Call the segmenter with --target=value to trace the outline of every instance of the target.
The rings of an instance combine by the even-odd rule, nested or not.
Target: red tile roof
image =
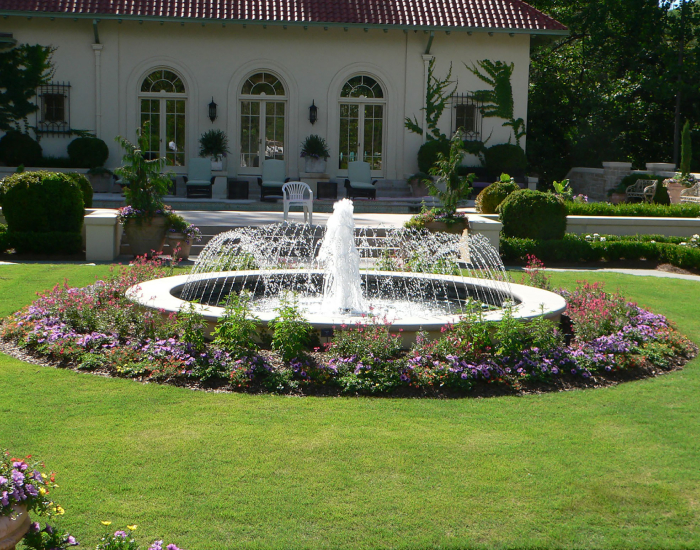
[[[443,27],[527,31],[566,31],[565,26],[520,0],[0,0],[0,13],[15,12],[29,12],[70,16],[136,17],[153,18],[190,18],[194,19],[288,23],[316,23],[439,28]]]

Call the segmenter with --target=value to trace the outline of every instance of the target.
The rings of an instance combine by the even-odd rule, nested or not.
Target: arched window
[[[151,72],[142,82],[139,95],[140,105],[140,118],[141,126],[148,122],[150,126],[151,134],[150,147],[146,154],[147,158],[155,158],[165,156],[169,166],[184,166],[186,157],[186,90],[182,79],[173,71],[163,68]]]
[[[372,170],[378,171],[382,170],[384,131],[384,120],[386,103],[383,90],[378,81],[368,75],[358,75],[349,79],[341,89],[339,107],[340,117],[339,126],[340,130],[339,149],[339,170],[347,169],[349,162],[361,160],[369,163]]]
[[[285,86],[279,78],[273,74],[266,72],[258,72],[248,77],[241,88],[240,99],[240,125],[241,129],[240,138],[241,148],[240,167],[251,173],[259,173],[262,165],[261,159],[285,160],[286,103],[287,99]]]

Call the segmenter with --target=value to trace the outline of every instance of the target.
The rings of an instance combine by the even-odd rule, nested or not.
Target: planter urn
[[[188,240],[186,236],[183,233],[169,232],[167,236],[168,243],[171,249],[171,255],[178,247],[177,257],[178,259],[185,260],[189,259],[192,245],[192,239]]]
[[[309,156],[304,157],[305,161],[305,173],[325,173],[326,165],[326,160],[323,158],[316,158]]]
[[[134,256],[141,256],[146,255],[150,256],[163,250],[167,227],[167,219],[163,216],[155,216],[150,219],[130,219],[126,221],[124,229],[131,252]]]
[[[418,178],[413,178],[408,181],[411,191],[411,195],[415,198],[424,197],[429,195],[428,187],[425,182]]]
[[[440,221],[434,221],[425,223],[425,229],[431,232],[444,232],[452,234],[465,234],[468,230],[468,219],[464,219],[451,224]]]
[[[671,204],[676,204],[680,203],[680,199],[681,193],[686,187],[682,184],[672,179],[663,180],[663,184],[666,188],[670,199]]]
[[[223,169],[223,160],[214,160],[212,157],[211,162],[211,167],[212,171],[222,171]]]
[[[29,529],[30,525],[30,518],[26,507],[15,505],[13,509],[15,513],[15,518],[8,516],[0,516],[0,550],[14,550],[17,543],[22,539]]]
[[[624,193],[612,193],[610,199],[611,197],[611,203],[614,204],[618,204],[626,202],[626,194]]]

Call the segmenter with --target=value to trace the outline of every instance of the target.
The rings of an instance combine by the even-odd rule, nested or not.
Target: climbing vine
[[[452,84],[451,78],[452,74],[452,68],[451,64],[447,76],[443,79],[437,78],[434,74],[435,57],[429,61],[428,70],[428,80],[426,90],[426,106],[420,109],[425,111],[426,117],[427,140],[436,140],[447,141],[447,136],[439,130],[438,123],[449,100],[455,89],[454,87],[450,91],[446,91]],[[405,120],[405,127],[410,131],[423,136],[423,129],[415,116],[412,121],[408,116]]]

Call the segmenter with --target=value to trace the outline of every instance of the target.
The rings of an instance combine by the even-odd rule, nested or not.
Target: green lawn
[[[101,520],[113,520],[112,528],[136,522],[143,547],[157,537],[190,550],[260,548],[699,548],[700,540],[700,361],[696,359],[681,372],[610,388],[522,397],[446,400],[347,398],[305,398],[205,393],[38,367],[0,355],[0,444],[19,454],[34,453],[59,474],[56,497],[67,510],[64,523],[86,547],[94,547],[102,531]],[[683,333],[700,343],[700,282],[610,274],[555,273],[554,282],[571,287],[577,279],[598,280],[674,320]],[[107,273],[104,266],[0,266],[0,316],[30,301],[33,292],[67,276],[81,285]]]

